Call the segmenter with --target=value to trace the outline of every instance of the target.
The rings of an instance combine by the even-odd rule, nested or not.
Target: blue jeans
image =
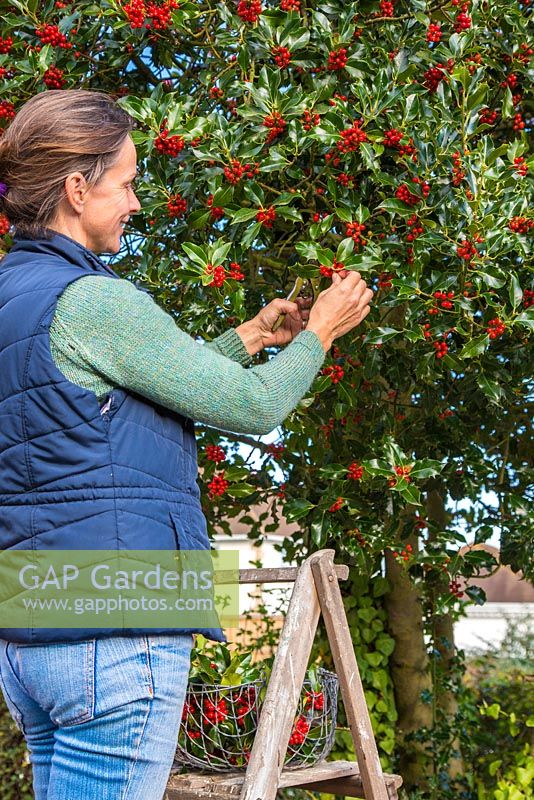
[[[33,771],[33,785],[36,800],[157,800],[163,797],[174,757],[188,677],[192,638],[190,634],[148,635],[94,638],[76,642],[29,645],[0,640],[0,684],[9,710],[26,740]]]

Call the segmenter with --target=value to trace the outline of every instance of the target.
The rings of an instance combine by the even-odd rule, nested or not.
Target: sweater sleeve
[[[241,338],[234,328],[230,328],[222,334],[209,342],[205,342],[205,347],[212,349],[219,354],[238,362],[244,366],[248,366],[252,362],[252,358],[248,352]]]
[[[268,433],[283,421],[309,389],[326,355],[319,339],[312,331],[303,331],[288,345],[266,363],[248,368],[223,354],[239,352],[238,334],[234,331],[226,332],[208,347],[197,341],[179,328],[172,317],[160,308],[146,292],[138,291],[130,281],[89,276],[71,283],[59,298],[51,328],[51,338],[60,336],[71,352],[75,352],[77,361],[115,386],[121,386],[195,420],[222,430],[255,434]]]

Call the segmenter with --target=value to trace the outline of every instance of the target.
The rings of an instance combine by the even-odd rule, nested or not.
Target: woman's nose
[[[135,193],[136,192],[131,191],[132,201],[130,205],[130,213],[136,213],[140,211],[141,207],[141,205]]]

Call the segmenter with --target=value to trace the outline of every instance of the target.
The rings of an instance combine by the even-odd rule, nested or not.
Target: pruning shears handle
[[[290,301],[295,301],[305,286],[309,286],[311,289],[312,298],[314,303],[319,293],[319,278],[308,278],[297,277],[293,286],[286,299]],[[273,333],[283,324],[286,314],[281,314],[275,323],[272,329]]]

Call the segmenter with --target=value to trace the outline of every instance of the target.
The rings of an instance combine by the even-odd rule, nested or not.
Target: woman
[[[336,276],[309,311],[301,301],[273,300],[254,318],[205,345],[184,334],[147,294],[116,275],[97,255],[118,252],[125,223],[141,208],[132,185],[137,170],[131,119],[107,95],[81,90],[47,91],[26,102],[0,141],[0,207],[15,228],[15,245],[0,264],[0,506],[0,545],[3,550],[207,549],[209,544],[198,491],[193,419],[227,431],[265,434],[281,423],[307,391],[334,339],[353,329],[367,314],[372,293],[356,272]],[[181,628],[14,628],[0,618],[0,683],[11,714],[25,736],[32,764],[36,800],[69,800],[98,797],[102,800],[162,798],[174,756],[188,672],[193,630]],[[267,346],[290,344],[267,363],[247,368],[253,355]],[[224,639],[220,628],[202,630],[213,639]],[[280,314],[286,314],[283,326],[271,331]]]

